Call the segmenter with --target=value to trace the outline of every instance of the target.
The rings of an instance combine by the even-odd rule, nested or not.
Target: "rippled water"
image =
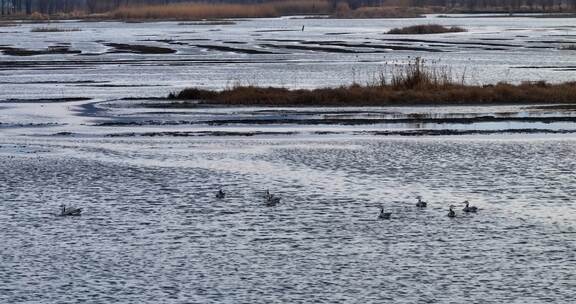
[[[263,303],[273,302],[424,303],[571,303],[575,302],[575,222],[576,142],[565,140],[423,139],[294,140],[289,138],[264,140],[117,139],[32,141],[0,145],[0,178],[3,182],[0,197],[0,302],[13,303]],[[85,208],[83,216],[76,218],[55,217],[61,202]],[[261,194],[268,188],[282,197],[281,205],[266,208]],[[459,211],[465,198],[481,209],[477,215],[466,215]],[[376,221],[379,205],[394,213],[391,221]],[[418,194],[430,202],[429,209],[417,210],[413,205]],[[223,187],[230,195],[221,201],[213,198],[218,187]],[[446,215],[449,204],[457,205],[458,217],[450,220]]]
[[[24,57],[0,54],[0,303],[535,303],[576,303],[575,219],[576,149],[574,106],[412,107],[338,108],[231,108],[161,109],[150,105],[166,101],[148,99],[189,85],[219,89],[247,78],[261,85],[315,87],[367,80],[387,62],[404,62],[408,56],[422,56],[467,72],[472,83],[531,80],[567,81],[574,66],[571,52],[557,49],[574,38],[573,18],[441,18],[429,15],[427,19],[375,20],[338,20],[286,18],[245,20],[226,26],[182,25],[172,22],[122,24],[114,22],[65,22],[54,26],[79,28],[75,33],[31,33],[32,23],[1,27],[0,50],[14,47],[41,51],[52,45],[67,46],[81,54],[55,54]],[[426,36],[423,41],[383,35],[389,28],[429,22],[467,26],[469,33]],[[174,54],[131,54],[114,52],[109,42],[151,45],[176,49]],[[83,208],[82,217],[66,218],[57,216],[61,203]],[[262,196],[266,189],[282,197],[280,205],[267,207]],[[273,54],[248,54],[237,51],[215,50],[215,46],[268,51]],[[462,213],[464,199],[481,208],[477,214]],[[390,221],[377,221],[380,205],[393,214]],[[429,207],[418,211],[414,205],[419,195],[429,202]],[[452,220],[446,216],[449,206],[455,204],[458,216]],[[223,201],[214,198],[219,187],[229,193]],[[390,50],[384,46],[414,48],[421,50]],[[138,95],[142,100],[121,100]]]

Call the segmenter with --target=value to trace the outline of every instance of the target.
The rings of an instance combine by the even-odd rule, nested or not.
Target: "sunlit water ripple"
[[[506,141],[462,138],[445,140],[358,139],[354,140],[192,140],[188,139],[128,140],[31,140],[22,146],[0,143],[0,178],[4,182],[0,197],[0,303],[306,303],[383,303],[571,303],[575,302],[574,197],[576,143],[572,140]],[[60,202],[85,208],[83,216],[76,218],[56,217]],[[265,207],[262,193],[267,188],[284,198],[278,207]],[[481,208],[477,215],[464,215],[459,211],[465,198]],[[376,220],[379,205],[394,213],[391,221]],[[427,210],[417,210],[414,205],[417,194],[431,202]],[[457,205],[458,217],[450,220],[446,215],[448,205]],[[213,196],[220,185],[230,194],[222,201]]]

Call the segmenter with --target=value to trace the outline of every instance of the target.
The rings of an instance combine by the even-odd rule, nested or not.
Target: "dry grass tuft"
[[[45,49],[36,50],[32,50],[20,48],[16,48],[10,47],[0,46],[0,50],[4,55],[13,56],[30,56],[43,55],[66,54],[79,54],[82,52],[78,50],[72,50],[68,47],[64,46],[51,46]]]
[[[212,91],[196,89],[186,89],[177,94],[171,94],[170,99],[187,100],[195,100],[205,104],[264,106],[381,106],[422,105],[461,105],[472,104],[476,105],[487,104],[537,104],[560,103],[576,103],[576,82],[560,84],[546,84],[524,83],[517,85],[502,83],[484,86],[464,86],[456,85],[448,86],[441,90],[437,89],[397,89],[391,86],[379,87],[355,85],[332,88],[324,88],[309,90],[294,90],[270,87],[266,88],[250,86],[233,88],[222,91]]]
[[[565,45],[560,47],[561,50],[576,50],[576,44],[572,44],[568,45]]]
[[[236,23],[237,22],[226,20],[205,20],[207,21],[187,22],[181,22],[177,24],[180,26],[209,26],[228,25],[235,25]]]
[[[576,102],[576,82],[557,84],[549,84],[545,82],[527,82],[519,84],[499,83],[495,85],[465,85],[463,76],[454,77],[449,68],[443,67],[429,67],[421,58],[417,58],[409,64],[395,69],[389,79],[382,75],[377,81],[363,85],[355,84],[333,88],[306,89],[292,90],[284,88],[248,86],[237,86],[221,91],[213,91],[194,88],[186,89],[178,93],[170,94],[169,98],[179,100],[194,100],[206,104],[237,105],[266,106],[374,106],[436,104],[505,104],[572,103]]]
[[[51,27],[47,26],[45,27],[35,27],[30,30],[32,32],[39,32],[43,33],[48,32],[74,32],[81,31],[81,29],[77,28],[67,28]]]
[[[463,28],[455,26],[450,27],[446,27],[438,24],[427,24],[425,25],[420,25],[410,26],[402,28],[395,28],[387,32],[387,34],[401,34],[405,35],[410,34],[432,34],[449,33],[466,32],[467,30]]]

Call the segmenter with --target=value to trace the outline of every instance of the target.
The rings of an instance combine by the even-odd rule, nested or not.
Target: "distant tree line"
[[[6,15],[25,14],[29,15],[35,12],[42,14],[52,14],[77,12],[88,13],[100,13],[110,11],[122,6],[151,5],[160,5],[173,3],[190,2],[219,3],[262,3],[272,1],[283,1],[280,0],[161,0],[0,0],[0,15]],[[363,6],[397,5],[401,3],[408,6],[423,7],[437,7],[466,9],[471,11],[488,10],[497,8],[513,11],[520,11],[524,9],[536,11],[549,11],[576,10],[576,0],[328,0],[335,6],[341,2],[346,2],[353,9]]]
[[[29,15],[35,12],[46,14],[67,13],[74,11],[79,11],[87,9],[86,3],[91,0],[0,0],[0,14],[4,15],[25,14]]]
[[[468,11],[472,12],[477,11],[497,11],[520,12],[524,11],[531,12],[553,12],[572,11],[576,10],[576,0],[410,0],[411,6],[420,7],[442,7],[450,9],[458,8],[464,11]]]

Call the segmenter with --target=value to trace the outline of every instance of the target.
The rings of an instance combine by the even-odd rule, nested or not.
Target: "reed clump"
[[[458,105],[521,104],[576,103],[576,82],[550,84],[543,81],[537,82],[524,82],[519,84],[501,83],[493,85],[469,85],[465,84],[463,75],[456,77],[449,68],[429,66],[423,59],[416,58],[407,65],[396,67],[388,77],[384,73],[375,81],[365,84],[355,84],[330,88],[306,89],[291,89],[275,87],[236,86],[220,91],[215,91],[193,88],[170,94],[169,98],[176,100],[192,100],[201,104],[260,106],[353,106],[428,105],[440,104],[445,105]],[[193,103],[174,103],[182,107],[197,106]]]
[[[204,20],[206,21],[186,22],[181,22],[177,24],[180,26],[209,26],[228,25],[234,25],[237,23],[236,22],[228,20]]]
[[[467,30],[458,26],[446,27],[442,25],[436,24],[425,24],[423,25],[417,25],[400,28],[394,28],[387,32],[387,34],[400,34],[404,35],[419,34],[430,34],[451,33],[466,32]]]
[[[568,50],[575,51],[576,49],[576,44],[572,44],[568,45],[565,45],[560,47],[561,50]]]
[[[66,28],[54,27],[46,26],[44,27],[35,27],[30,30],[32,32],[38,32],[42,33],[51,32],[74,32],[81,31],[81,29],[77,28]]]

